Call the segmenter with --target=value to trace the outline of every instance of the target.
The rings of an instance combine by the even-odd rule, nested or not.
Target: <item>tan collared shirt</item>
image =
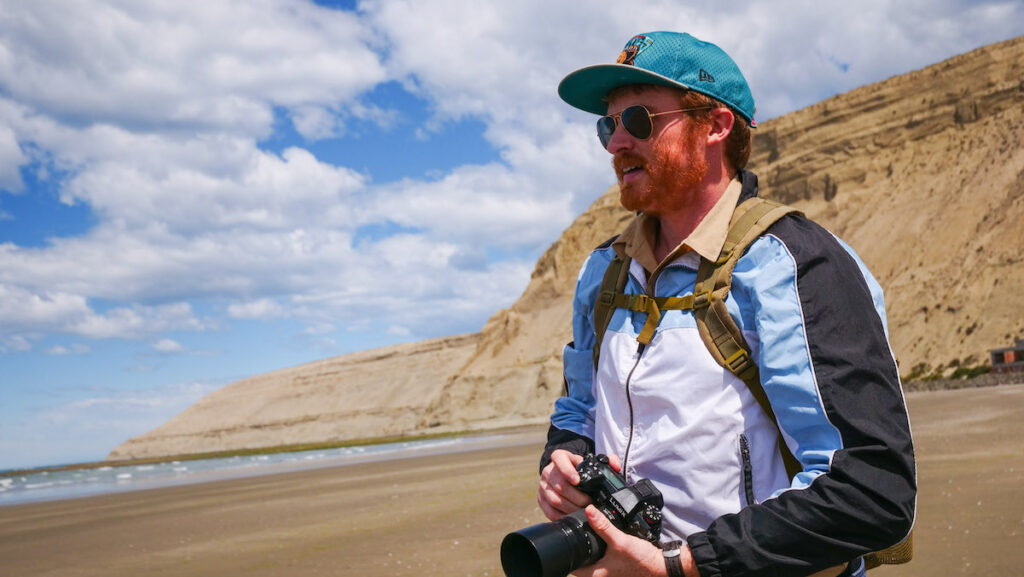
[[[630,257],[643,267],[649,273],[656,271],[659,267],[672,261],[692,250],[703,258],[710,260],[717,260],[727,236],[731,219],[742,190],[742,183],[735,177],[720,198],[692,232],[666,258],[663,262],[657,262],[654,252],[659,223],[656,218],[643,214],[638,215],[615,241],[612,246],[618,254]]]

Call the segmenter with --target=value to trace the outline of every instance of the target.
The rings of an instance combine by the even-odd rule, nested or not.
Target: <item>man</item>
[[[679,298],[693,293],[699,262],[718,260],[734,209],[757,192],[757,178],[746,170],[755,103],[739,67],[720,48],[682,33],[653,32],[632,37],[616,63],[586,67],[564,78],[558,92],[568,104],[599,115],[599,138],[611,155],[623,206],[639,214],[614,241],[595,250],[582,267],[575,293],[572,342],[563,351],[567,394],[556,402],[541,470],[538,503],[552,521],[590,503],[577,488],[576,465],[588,451],[609,454],[631,484],[642,477],[652,480],[665,496],[663,541],[676,541],[661,550],[612,526],[593,506],[587,509],[588,522],[609,545],[605,558],[576,575],[702,575],[864,575],[863,555],[904,540],[912,527],[916,495],[916,477],[910,428],[895,362],[888,343],[880,287],[849,247],[799,213],[785,216],[754,241],[736,263],[726,304],[747,342],[778,426],[759,405],[748,386],[716,361],[699,335],[692,310],[662,310],[655,326],[646,312],[616,308],[603,335],[595,367],[594,305],[612,257],[631,258],[624,293]],[[799,472],[791,478],[780,455],[783,442],[798,460]]]

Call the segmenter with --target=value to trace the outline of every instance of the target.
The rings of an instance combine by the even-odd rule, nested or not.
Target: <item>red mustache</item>
[[[632,154],[624,153],[624,154],[613,156],[612,161],[613,167],[617,175],[621,178],[626,168],[638,166],[645,167],[646,161],[641,157]]]

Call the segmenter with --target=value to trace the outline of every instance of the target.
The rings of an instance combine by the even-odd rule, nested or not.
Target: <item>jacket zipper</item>
[[[638,366],[643,353],[647,347],[642,343],[638,343],[636,359],[627,377],[625,388],[627,404],[629,411],[629,432],[625,451],[622,460],[622,474],[629,478],[626,472],[629,455],[633,441],[634,431],[634,413],[630,390],[633,374]],[[660,279],[660,271],[656,270],[647,281],[647,283],[642,282],[634,276],[629,275],[643,287],[645,287],[644,293],[648,294],[647,287],[656,288],[657,281]],[[652,291],[656,294],[656,290]]]
[[[745,496],[748,505],[753,505],[757,503],[754,495],[753,486],[753,480],[749,441],[745,434],[740,434],[739,439],[740,449],[740,453],[742,464],[742,472]]]
[[[634,413],[630,390],[633,374],[638,366],[643,353],[647,347],[642,343],[638,343],[636,359],[627,377],[625,388],[627,404],[629,411],[629,432],[625,451],[622,460],[622,473],[628,477],[628,473],[626,473],[628,459],[633,440],[634,426]],[[642,282],[634,276],[630,275],[642,287],[648,287],[654,289],[652,292],[656,295],[656,286],[662,272],[666,269],[678,265],[671,263],[660,270],[656,270],[647,281],[647,283]],[[644,293],[648,295],[648,290],[645,288]]]
[[[632,377],[634,372],[638,366],[643,353],[646,348],[644,344],[639,343],[635,362],[628,375],[626,380],[625,389],[627,404],[629,411],[629,431],[626,448],[622,460],[622,473],[628,477],[628,473],[626,473],[628,460],[631,447],[633,441],[634,425],[634,411],[631,396],[631,387]]]

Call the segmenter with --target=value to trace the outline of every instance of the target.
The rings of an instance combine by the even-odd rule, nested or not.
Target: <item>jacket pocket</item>
[[[746,434],[740,434],[739,442],[742,476],[743,488],[747,506],[757,504],[753,489],[753,478],[749,440]]]

